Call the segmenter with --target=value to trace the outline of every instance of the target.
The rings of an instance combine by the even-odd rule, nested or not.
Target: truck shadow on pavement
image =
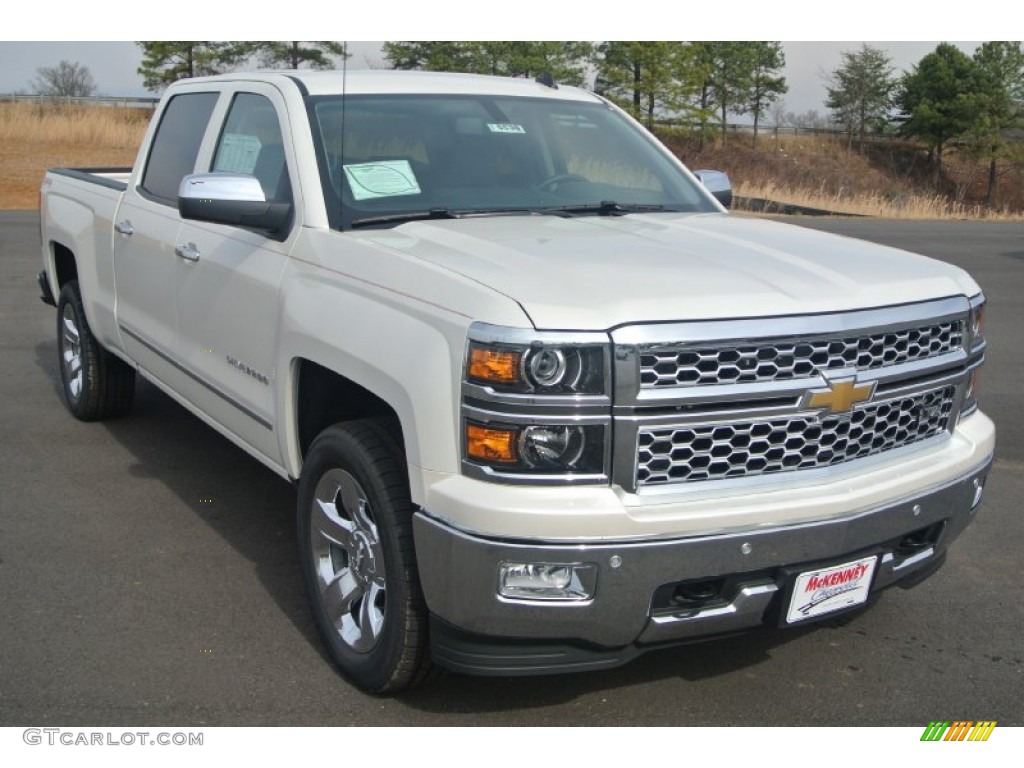
[[[328,669],[310,669],[310,675],[329,675],[315,686],[348,685],[335,669],[313,624],[297,562],[294,519],[295,491],[291,486],[192,415],[144,379],[139,378],[133,410],[126,416],[94,426],[105,430],[133,456],[125,471],[135,480],[155,480],[176,495],[186,507],[251,564],[261,587],[321,658]],[[595,672],[541,677],[481,678],[443,673],[427,685],[395,697],[394,702],[428,713],[483,713],[533,709],[572,701],[582,696],[664,680],[701,681],[754,667],[770,659],[772,650],[815,630],[811,627],[786,630],[769,629],[707,642],[654,650],[619,668]],[[56,344],[52,341],[36,345],[36,361],[51,383],[56,401],[63,398],[56,360]],[[216,503],[206,506],[199,499],[212,496]],[[258,621],[253,616],[239,620]],[[818,631],[830,631],[818,624]]]
[[[135,458],[125,469],[132,479],[159,481],[252,565],[262,586],[299,632],[314,646],[325,661],[329,661],[308,610],[304,587],[297,563],[295,529],[295,490],[286,482],[188,412],[146,380],[138,376],[133,407],[127,416],[92,425],[105,430]],[[50,341],[36,346],[36,361],[53,386],[58,407],[63,407],[63,392],[57,368],[56,342]]]

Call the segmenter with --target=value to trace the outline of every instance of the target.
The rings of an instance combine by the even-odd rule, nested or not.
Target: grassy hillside
[[[737,194],[833,211],[896,218],[1024,218],[1024,163],[1001,162],[999,166],[998,193],[995,207],[986,206],[988,167],[985,162],[970,159],[953,148],[943,155],[943,175],[936,185],[926,152],[911,142],[892,140],[867,142],[862,153],[856,146],[849,148],[844,138],[828,135],[782,134],[774,138],[770,133],[759,136],[756,150],[751,147],[751,135],[732,135],[726,144],[712,143],[699,152],[695,141],[666,135],[661,138],[693,169],[712,168],[726,171],[732,178]]]

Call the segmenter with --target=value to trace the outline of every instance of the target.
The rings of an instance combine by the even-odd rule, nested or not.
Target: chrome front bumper
[[[973,519],[991,463],[991,457],[973,470],[944,486],[869,511],[841,519],[721,535],[643,542],[544,545],[481,538],[457,530],[420,511],[413,520],[422,588],[433,619],[432,648],[436,662],[458,671],[481,674],[534,674],[607,667],[623,663],[649,647],[740,630],[776,621],[793,569],[839,563],[865,553],[880,555],[871,592],[902,582],[916,582],[939,566],[948,546]],[[594,598],[579,602],[530,602],[501,598],[497,592],[499,566],[507,562],[592,563],[598,568]],[[720,591],[705,602],[680,605],[664,599],[679,584],[715,581]]]

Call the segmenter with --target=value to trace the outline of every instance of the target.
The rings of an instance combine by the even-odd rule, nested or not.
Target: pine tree
[[[160,91],[177,80],[221,73],[235,65],[248,54],[247,46],[224,42],[198,41],[141,41],[137,43],[143,51],[143,60],[137,71],[143,78],[145,87],[152,91]]]
[[[943,149],[949,141],[964,134],[974,126],[982,105],[983,89],[978,69],[973,60],[953,45],[942,42],[934,52],[928,54],[904,76],[898,98],[901,111],[901,134],[918,138],[925,142],[934,165],[934,178],[937,184],[941,176]]]
[[[1007,134],[1010,130],[1024,126],[1024,53],[1019,42],[1008,42],[997,41],[983,43],[975,52],[973,59],[977,68],[981,85],[978,99],[980,107],[972,133],[989,163],[987,198],[988,205],[995,205],[998,178],[996,161],[1007,152],[1009,145]]]
[[[261,66],[273,68],[281,66],[292,69],[301,69],[305,64],[309,68],[322,70],[336,68],[335,58],[346,59],[350,55],[346,52],[344,43],[332,41],[264,41],[250,44],[250,50]]]
[[[761,116],[769,109],[770,105],[788,91],[785,77],[780,74],[785,65],[785,56],[781,42],[751,42],[748,50],[753,67],[750,74],[746,110],[753,115],[754,129],[753,146],[756,147],[758,128]]]
[[[826,84],[827,95],[826,106],[832,111],[834,122],[844,127],[848,133],[848,147],[856,134],[861,149],[867,131],[872,128],[880,129],[888,123],[897,84],[890,58],[885,51],[865,44],[857,51],[841,51],[842,64],[829,75]]]

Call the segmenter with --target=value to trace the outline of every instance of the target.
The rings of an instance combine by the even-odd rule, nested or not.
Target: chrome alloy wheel
[[[72,400],[77,401],[82,394],[83,380],[81,342],[80,333],[73,308],[69,302],[64,306],[61,319],[60,348],[60,361],[62,369],[63,378],[66,384],[68,395]]]
[[[365,491],[348,471],[332,468],[319,479],[314,496],[310,532],[315,573],[321,601],[329,620],[343,642],[356,652],[365,653],[374,648],[381,634],[384,622],[386,599],[384,557],[377,526]]]

